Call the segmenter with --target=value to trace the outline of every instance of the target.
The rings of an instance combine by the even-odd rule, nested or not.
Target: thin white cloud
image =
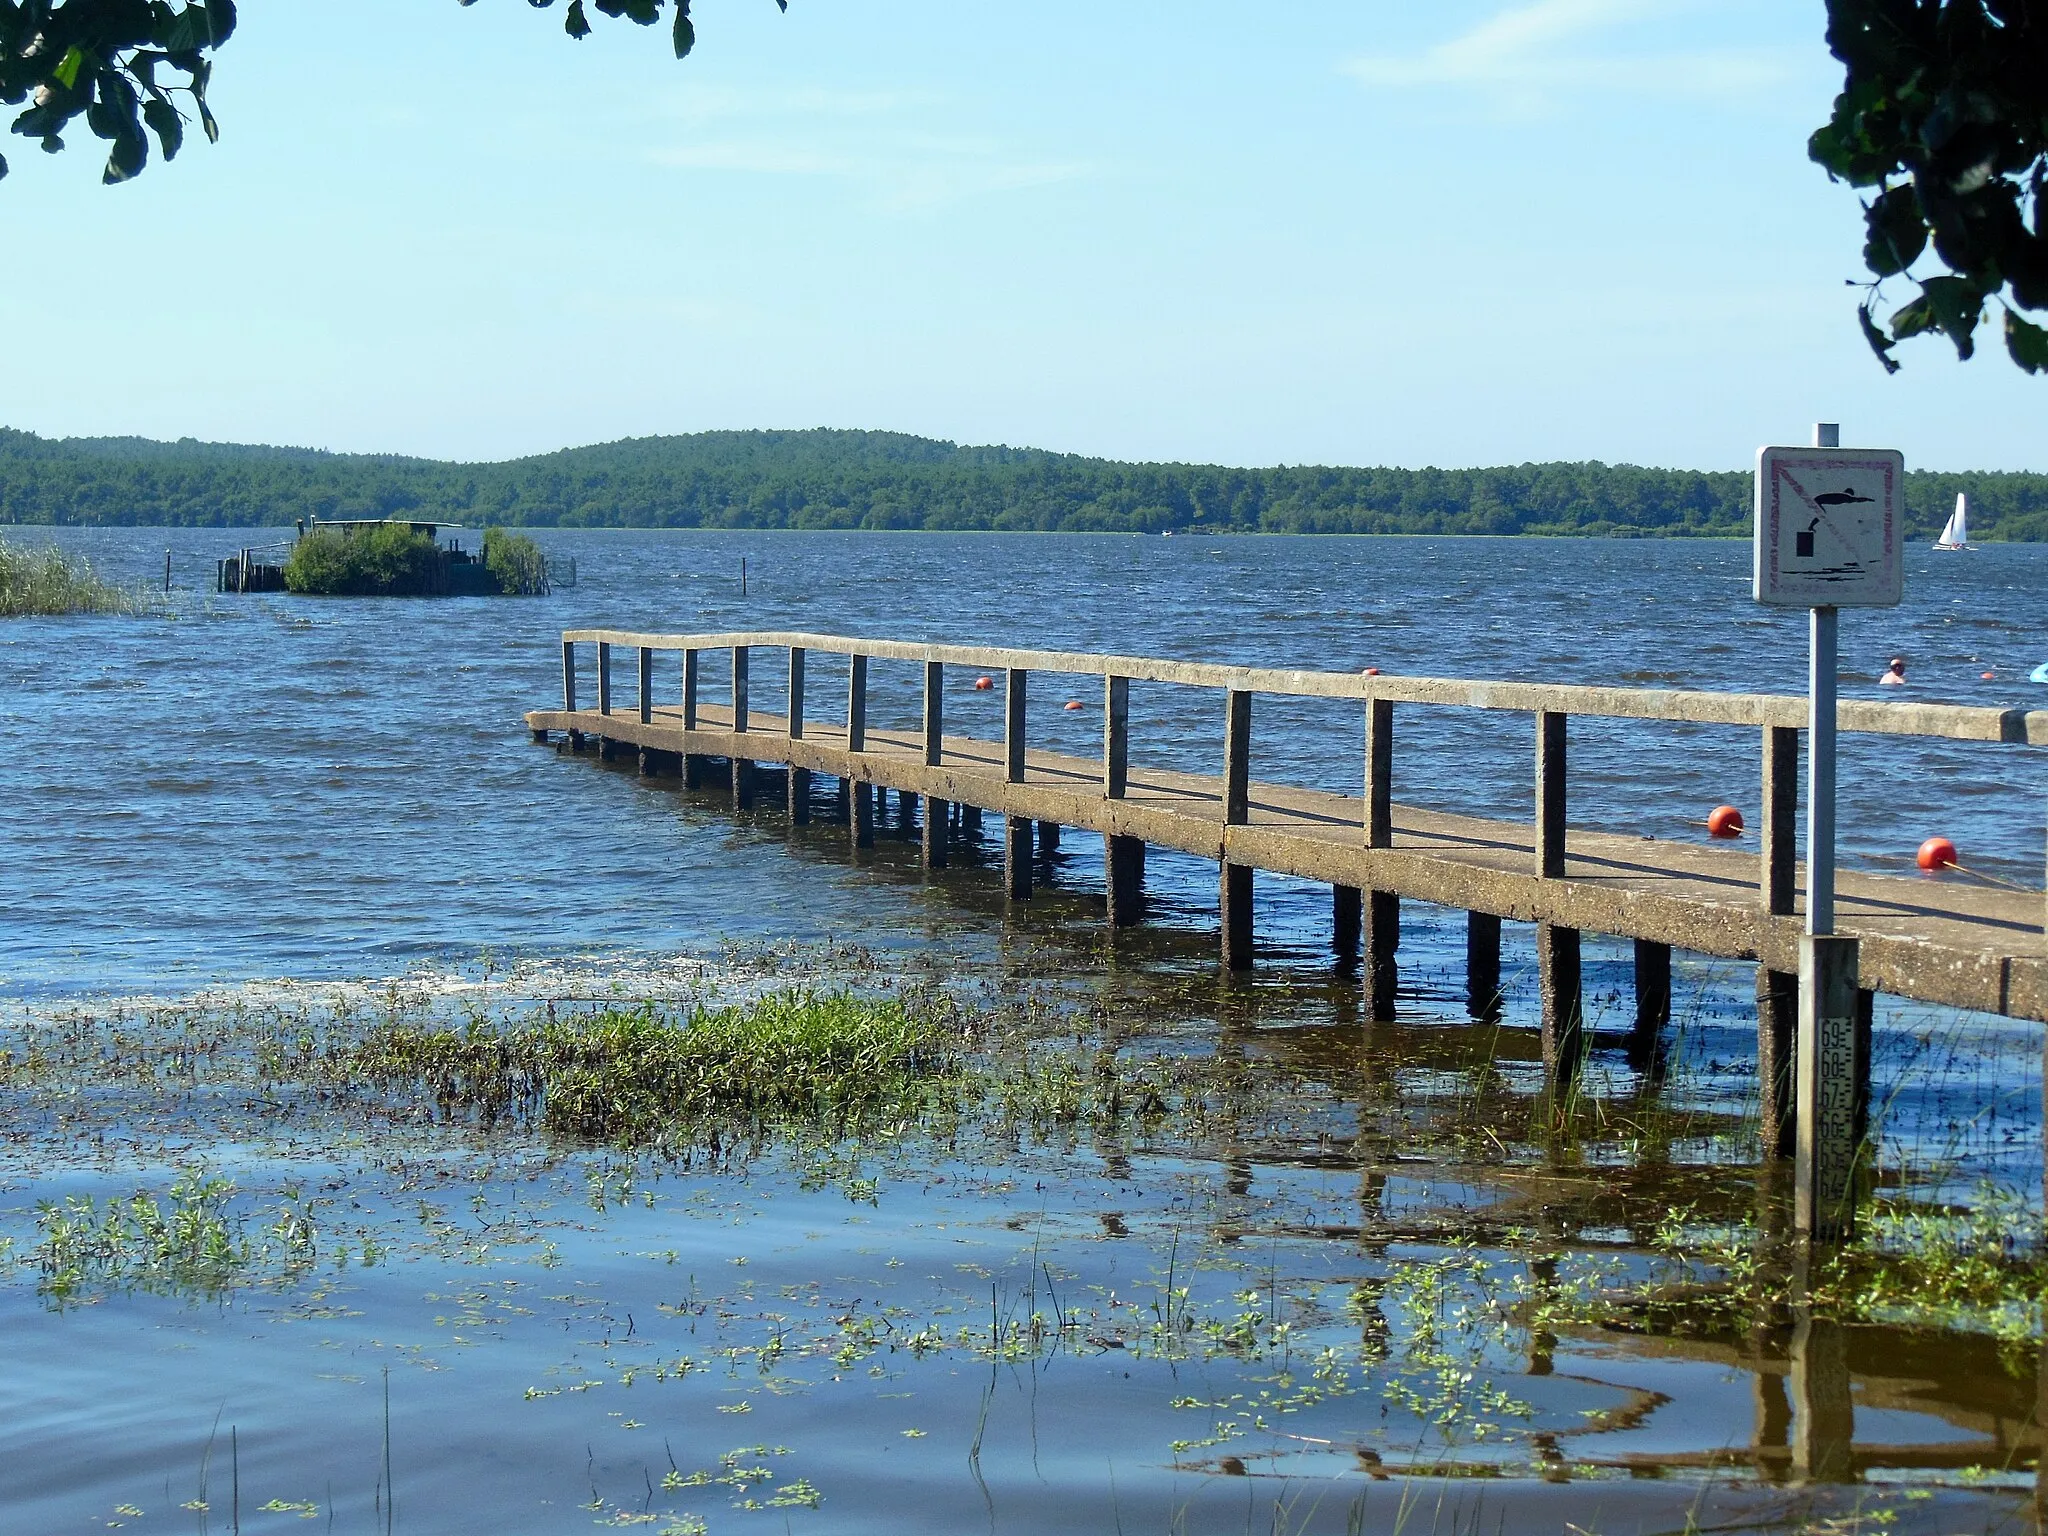
[[[1462,87],[1489,92],[1505,104],[1523,108],[1546,106],[1562,95],[1634,93],[1717,98],[1746,97],[1785,83],[1796,75],[1795,62],[1783,50],[1736,47],[1684,48],[1641,46],[1639,39],[1652,23],[1670,21],[1692,7],[1669,0],[1534,0],[1505,9],[1453,38],[1409,54],[1361,56],[1344,62],[1343,71],[1370,85],[1394,88]]]

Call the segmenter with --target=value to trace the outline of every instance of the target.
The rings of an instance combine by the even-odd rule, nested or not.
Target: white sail
[[[1959,492],[1954,510],[1944,527],[1936,543],[1937,548],[1960,549],[1967,545],[1967,509],[1966,496]]]

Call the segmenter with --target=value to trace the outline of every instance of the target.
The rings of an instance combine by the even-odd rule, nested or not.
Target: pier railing
[[[1534,789],[1537,874],[1561,877],[1565,861],[1568,720],[1573,716],[1757,728],[1762,734],[1759,898],[1768,913],[1791,914],[1796,902],[1799,734],[1807,723],[1808,701],[1796,696],[1378,675],[1374,673],[1243,667],[1132,656],[881,640],[798,632],[752,631],[679,635],[582,628],[562,633],[564,710],[576,711],[577,646],[596,646],[599,713],[613,713],[612,656],[617,648],[637,652],[639,718],[650,719],[655,654],[682,653],[684,727],[695,727],[704,652],[730,654],[734,731],[747,731],[752,651],[786,651],[788,734],[801,739],[806,715],[806,663],[812,652],[848,657],[847,749],[864,748],[869,661],[907,661],[925,667],[924,730],[927,763],[943,761],[945,667],[958,666],[1002,676],[1006,692],[1005,743],[1010,780],[1023,779],[1030,673],[1100,677],[1104,686],[1103,791],[1111,799],[1124,795],[1129,773],[1129,686],[1146,682],[1214,689],[1225,694],[1224,821],[1236,825],[1247,820],[1252,699],[1256,694],[1358,701],[1365,713],[1363,820],[1368,847],[1392,846],[1394,707],[1412,705],[1528,713],[1535,721]],[[1845,732],[2048,747],[2048,712],[1892,701],[1841,701],[1837,725]]]

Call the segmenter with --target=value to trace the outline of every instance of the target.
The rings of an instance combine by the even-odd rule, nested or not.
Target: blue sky
[[[1801,441],[1818,417],[1930,467],[2048,468],[2047,384],[2020,376],[1994,348],[1968,368],[1926,342],[1888,379],[1855,334],[1858,204],[1803,154],[1838,82],[1817,0],[1299,0],[1257,8],[1195,0],[1048,0],[1003,5],[907,0],[698,0],[699,51],[677,64],[661,34],[605,20],[579,45],[521,0],[295,0],[247,6],[213,91],[224,137],[122,188],[100,188],[94,140],[51,159],[14,140],[0,206],[15,231],[0,262],[17,365],[0,396],[0,422],[55,434],[142,433],[487,458],[633,435],[751,426],[860,426],[1141,459],[1461,465],[1564,458],[1743,468],[1762,441]]]

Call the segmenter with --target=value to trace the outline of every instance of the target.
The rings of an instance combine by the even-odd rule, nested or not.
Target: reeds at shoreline
[[[84,557],[70,555],[52,545],[25,548],[0,537],[0,617],[51,616],[77,614],[128,614],[142,611],[146,603],[140,592],[117,586],[102,579]]]

